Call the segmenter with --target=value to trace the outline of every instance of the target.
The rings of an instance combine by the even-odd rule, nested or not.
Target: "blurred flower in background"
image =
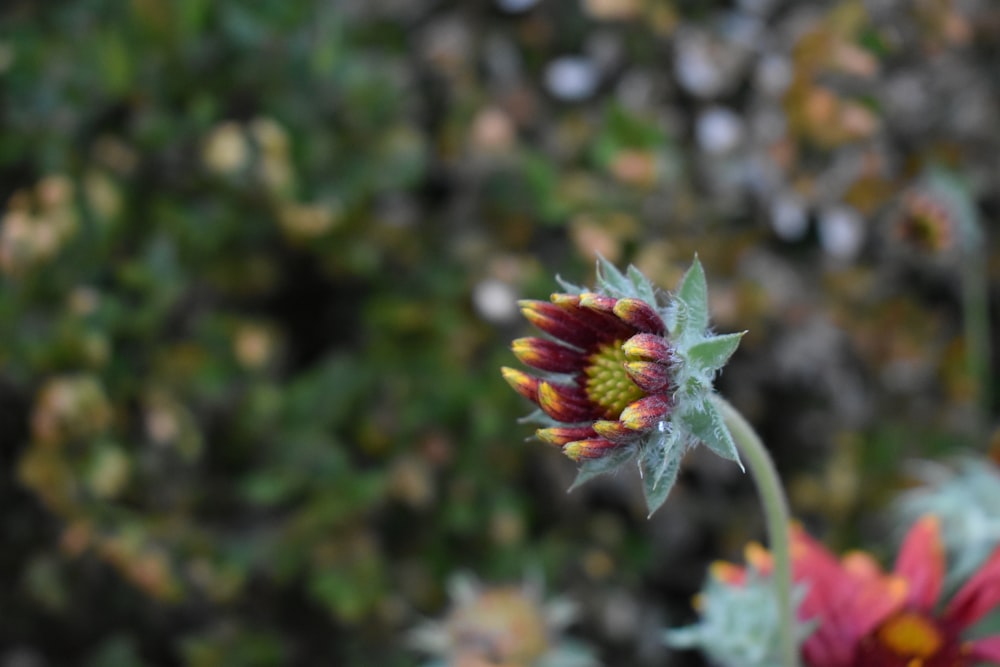
[[[584,644],[562,635],[565,629],[576,617],[575,604],[560,598],[544,600],[539,585],[527,583],[520,586],[486,586],[467,574],[456,574],[449,579],[451,607],[442,621],[427,622],[413,630],[410,635],[410,643],[415,649],[440,656],[441,660],[426,664],[454,667],[595,667],[599,664]]]
[[[963,634],[1000,605],[1000,549],[996,549],[941,607],[946,563],[939,518],[927,514],[910,526],[891,573],[885,573],[869,553],[852,550],[839,559],[795,525],[791,530],[794,577],[801,596],[797,614],[802,622],[802,657],[809,667],[891,667],[916,664],[939,665],[974,665],[1000,659],[1000,636],[965,639]],[[749,655],[755,664],[774,664],[776,637],[773,592],[761,584],[773,567],[770,554],[753,543],[746,550],[747,567],[718,562],[713,566],[708,584],[698,604],[705,617],[698,625],[667,633],[667,641],[675,646],[700,647],[723,665],[747,665],[742,655]]]

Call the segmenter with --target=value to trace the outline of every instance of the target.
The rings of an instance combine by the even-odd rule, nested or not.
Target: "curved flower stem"
[[[968,377],[974,382],[976,410],[975,436],[983,439],[986,435],[992,401],[991,391],[990,356],[990,332],[987,278],[984,253],[980,244],[967,242],[961,267],[961,278],[964,324],[964,342]]]
[[[795,638],[795,611],[793,607],[791,559],[789,534],[790,512],[781,482],[771,457],[763,443],[752,427],[740,413],[721,396],[715,395],[714,399],[740,452],[744,456],[752,474],[764,510],[773,562],[773,578],[777,596],[780,631],[780,647],[782,663],[785,667],[799,667],[798,650]]]

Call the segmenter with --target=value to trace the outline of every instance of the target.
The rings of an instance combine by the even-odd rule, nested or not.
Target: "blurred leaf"
[[[134,640],[130,637],[119,635],[106,640],[96,652],[90,656],[86,663],[87,667],[143,667],[146,663],[140,656]]]
[[[61,563],[53,556],[41,555],[32,558],[24,572],[23,582],[31,598],[50,610],[61,610],[67,607],[69,600],[69,592],[66,586],[65,575]]]
[[[240,629],[197,637],[191,637],[184,640],[183,649],[185,664],[189,667],[226,667],[230,665],[239,665],[249,667],[273,667],[277,665],[288,664],[288,651],[279,637],[264,628]]]

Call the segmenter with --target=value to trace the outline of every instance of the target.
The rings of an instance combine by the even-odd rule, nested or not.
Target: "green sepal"
[[[699,404],[691,405],[679,415],[679,419],[692,435],[702,442],[720,456],[738,463],[743,469],[735,443],[731,434],[716,406],[709,398],[705,397]]]
[[[655,288],[646,276],[633,265],[630,264],[627,268],[627,275],[634,286],[638,297],[656,309],[656,293]]]
[[[602,256],[598,255],[597,264],[597,275],[599,291],[609,296],[617,298],[636,298],[645,302],[655,309],[657,308],[656,290],[653,284],[633,265],[629,265],[624,274]]]
[[[686,353],[687,360],[704,371],[714,371],[723,367],[737,348],[742,337],[747,331],[743,332],[712,336],[690,346]]]
[[[554,419],[539,408],[529,414],[517,419],[517,422],[521,424],[534,424],[546,427],[565,426],[565,424]]]
[[[569,294],[581,294],[588,291],[588,289],[570,282],[564,279],[560,276],[556,274],[555,278],[556,282]]]
[[[675,297],[671,315],[667,323],[673,335],[680,340],[692,335],[702,335],[709,324],[707,284],[705,274],[702,266],[696,255],[691,266],[683,277]]]
[[[616,449],[601,458],[584,461],[578,470],[577,476],[567,492],[572,491],[596,476],[614,471],[632,459],[636,454],[636,445],[627,445]]]
[[[603,291],[609,296],[618,298],[629,297],[635,297],[635,285],[611,263],[602,256],[598,254],[596,271],[598,284]]]
[[[640,470],[643,482],[643,490],[649,517],[664,504],[677,479],[683,454],[679,437],[674,431],[657,435],[644,449],[640,459]]]

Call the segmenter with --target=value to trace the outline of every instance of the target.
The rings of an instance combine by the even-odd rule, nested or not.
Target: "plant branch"
[[[992,401],[990,346],[990,330],[987,275],[982,247],[972,243],[967,243],[961,265],[961,279],[964,327],[964,342],[966,362],[966,372],[973,383],[975,394],[974,398],[976,414],[975,434],[976,438],[985,438],[987,430]]]

